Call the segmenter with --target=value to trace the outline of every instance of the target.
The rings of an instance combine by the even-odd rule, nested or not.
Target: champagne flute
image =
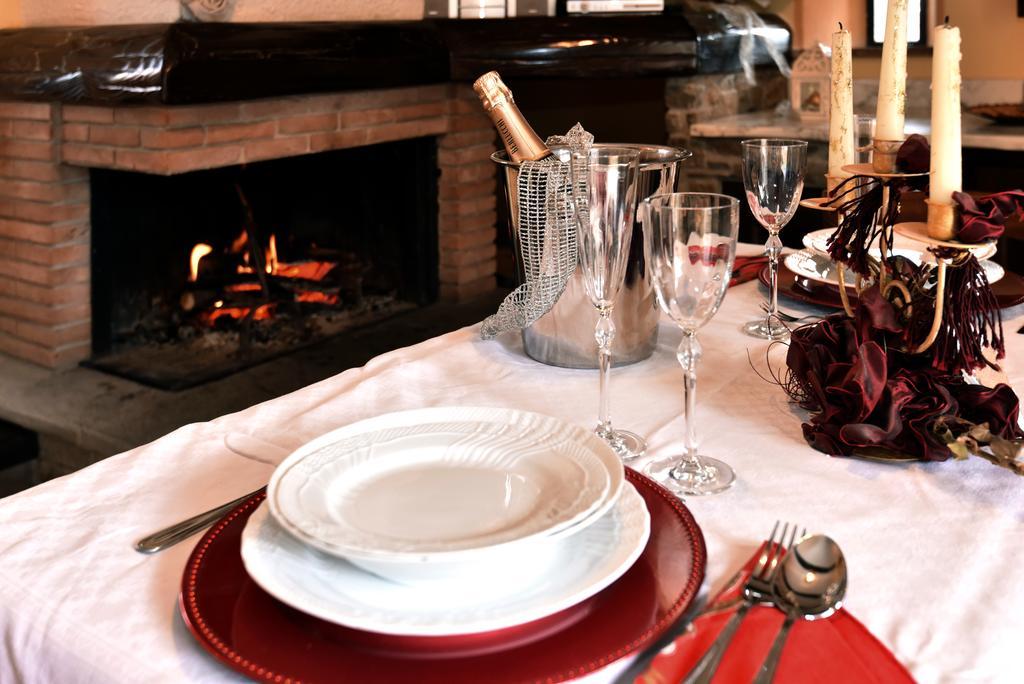
[[[757,221],[770,232],[764,250],[769,258],[769,299],[765,317],[748,322],[742,329],[746,334],[763,339],[785,339],[790,331],[778,317],[778,274],[779,256],[783,246],[778,233],[790,221],[798,206],[803,187],[808,143],[804,141],[781,139],[754,139],[742,141],[742,167],[744,186],[749,207]]]
[[[630,246],[636,202],[635,193],[640,149],[604,145],[590,148],[587,159],[573,159],[574,164],[587,163],[587,173],[574,174],[578,181],[574,186],[578,235],[578,251],[585,289],[599,316],[594,332],[599,354],[599,416],[595,433],[607,442],[623,460],[637,458],[646,451],[646,442],[633,432],[613,429],[610,417],[609,385],[611,364],[611,347],[616,330],[611,318],[614,302],[623,284]]]
[[[643,224],[646,260],[659,307],[684,333],[676,354],[684,372],[684,396],[685,436],[683,453],[653,461],[644,469],[678,496],[713,494],[727,489],[735,480],[734,470],[724,462],[699,455],[697,447],[695,405],[696,373],[702,350],[695,333],[717,313],[725,295],[734,261],[739,223],[739,201],[733,197],[709,193],[674,193],[655,196],[643,201],[639,210]]]

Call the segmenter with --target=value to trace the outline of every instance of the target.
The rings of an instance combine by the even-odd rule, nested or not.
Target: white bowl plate
[[[250,516],[242,536],[241,555],[247,572],[260,587],[281,601],[305,613],[340,625],[380,633],[419,636],[438,636],[476,633],[512,627],[551,615],[589,598],[619,578],[636,562],[645,547],[650,534],[650,515],[640,494],[627,481],[614,507],[585,529],[564,539],[538,542],[554,546],[553,557],[534,564],[529,553],[522,556],[520,563],[523,574],[516,582],[481,574],[431,586],[430,590],[397,584],[362,570],[340,558],[324,554],[294,538],[278,524],[263,504]]]
[[[623,465],[611,449],[591,432],[550,417],[527,412],[492,408],[435,408],[389,414],[353,424],[312,441],[289,456],[275,471],[268,486],[267,503],[276,520],[297,538],[325,552],[354,560],[416,565],[464,560],[465,556],[498,550],[507,545],[561,534],[595,519],[614,504],[624,481]]]

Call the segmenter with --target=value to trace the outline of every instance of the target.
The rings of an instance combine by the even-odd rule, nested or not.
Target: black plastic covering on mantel
[[[469,81],[490,68],[518,78],[606,78],[731,72],[739,70],[738,45],[743,33],[714,14],[594,16],[492,20],[435,20],[410,22],[217,24],[185,23],[74,28],[33,28],[0,30],[0,99],[41,100],[99,104],[136,103],[186,104],[249,99],[296,94],[405,86],[453,81]],[[778,18],[767,14],[768,31],[763,35],[783,51],[789,49],[790,31]],[[754,52],[757,64],[771,63],[763,49]]]

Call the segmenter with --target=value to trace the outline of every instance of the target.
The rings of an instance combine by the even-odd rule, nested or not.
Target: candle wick
[[[944,19],[944,23],[947,27],[949,24],[949,15],[946,15]]]
[[[838,25],[841,32],[843,29],[843,25],[841,21],[840,22],[839,20]]]

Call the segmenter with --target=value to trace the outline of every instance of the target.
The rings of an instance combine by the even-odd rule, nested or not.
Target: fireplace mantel
[[[488,20],[429,20],[410,22],[222,24],[183,23],[124,26],[13,29],[0,31],[0,99],[102,104],[195,104],[316,93],[468,81],[491,68],[500,68],[504,76],[523,78],[605,78],[651,76],[680,76],[738,71],[738,43],[745,30],[730,26],[718,14],[690,13],[657,15],[549,17]],[[790,32],[775,15],[764,15],[770,29],[758,34],[783,50],[789,49]],[[760,44],[753,57],[758,65],[770,62]]]

